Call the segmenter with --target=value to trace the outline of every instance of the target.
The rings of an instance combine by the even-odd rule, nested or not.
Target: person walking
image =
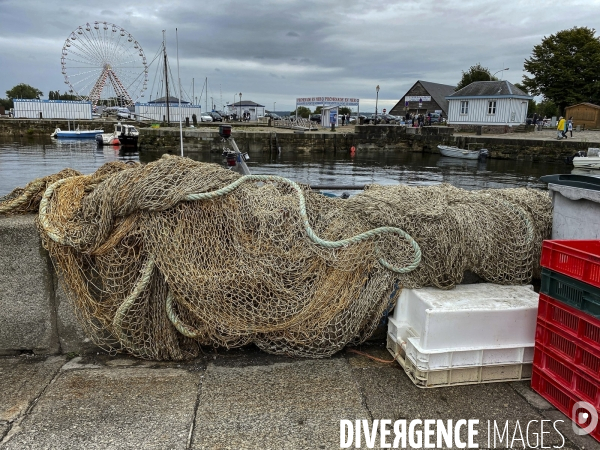
[[[565,131],[566,122],[564,118],[560,115],[559,120],[557,127],[557,139],[567,138]]]
[[[345,116],[346,118],[345,114],[342,114],[341,117],[342,126],[345,126]]]
[[[572,132],[573,130],[573,120],[572,116],[568,119],[567,126],[567,130],[570,134],[571,139],[573,136]]]

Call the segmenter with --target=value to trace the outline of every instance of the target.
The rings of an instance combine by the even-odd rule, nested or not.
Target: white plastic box
[[[403,352],[400,345],[388,333],[387,340],[387,348],[394,357],[401,365],[410,379],[417,387],[424,388],[429,388],[460,385],[496,382],[516,381],[530,379],[532,371],[532,363],[499,364],[487,365],[476,365],[464,367],[453,367],[436,370],[420,370],[410,358],[403,356]]]
[[[486,284],[460,285],[452,290],[442,290],[435,288],[405,289],[401,294],[393,316],[389,318],[388,333],[396,344],[393,354],[406,370],[405,359],[409,359],[417,371],[430,371],[475,366],[525,364],[533,362],[533,353],[537,312],[538,296],[529,286],[506,286]]]

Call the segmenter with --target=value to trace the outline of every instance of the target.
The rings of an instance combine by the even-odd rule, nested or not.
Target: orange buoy
[[[356,149],[353,145],[350,150],[350,154],[353,155],[356,153]]]

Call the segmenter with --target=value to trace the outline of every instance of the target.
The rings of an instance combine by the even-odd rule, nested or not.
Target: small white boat
[[[600,170],[600,156],[583,156],[577,157],[573,157],[573,167],[581,169],[591,169]]]
[[[487,149],[470,150],[458,148],[459,147],[454,146],[438,145],[438,150],[439,148],[441,154],[445,156],[463,159],[468,159],[473,160],[478,159],[481,157],[485,157],[488,153]]]
[[[116,130],[112,133],[105,133],[96,135],[96,140],[99,145],[110,145],[137,146],[139,135],[139,131],[134,126],[118,123],[114,125]]]
[[[108,133],[96,134],[95,138],[99,146],[108,145],[119,145],[120,143],[119,139],[116,132],[112,132],[114,133]]]
[[[101,134],[105,130],[99,129],[101,130],[78,130],[80,129],[64,131],[57,127],[54,132],[49,136],[60,138],[89,138],[94,139],[97,134]]]
[[[115,127],[115,134],[118,138],[122,146],[126,146],[137,147],[139,136],[139,131],[132,125],[118,123]]]

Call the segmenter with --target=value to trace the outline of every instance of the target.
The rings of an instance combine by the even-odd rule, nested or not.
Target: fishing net
[[[374,185],[349,199],[330,198],[277,177],[244,177],[218,166],[167,155],[148,165],[109,163],[90,176],[67,173],[36,181],[39,191],[28,195],[30,210],[36,209],[46,187],[50,186],[41,202],[38,228],[83,327],[96,344],[110,351],[126,351],[142,358],[161,360],[194,358],[202,345],[235,347],[253,343],[269,353],[316,357],[329,356],[349,343],[361,343],[372,334],[383,314],[395,304],[401,287],[437,286],[448,289],[459,283],[468,269],[491,283],[526,284],[538,267],[541,240],[550,236],[551,203],[546,193],[529,189],[511,189],[470,192],[447,185],[420,187]],[[0,200],[0,208],[22,196],[29,186]]]

